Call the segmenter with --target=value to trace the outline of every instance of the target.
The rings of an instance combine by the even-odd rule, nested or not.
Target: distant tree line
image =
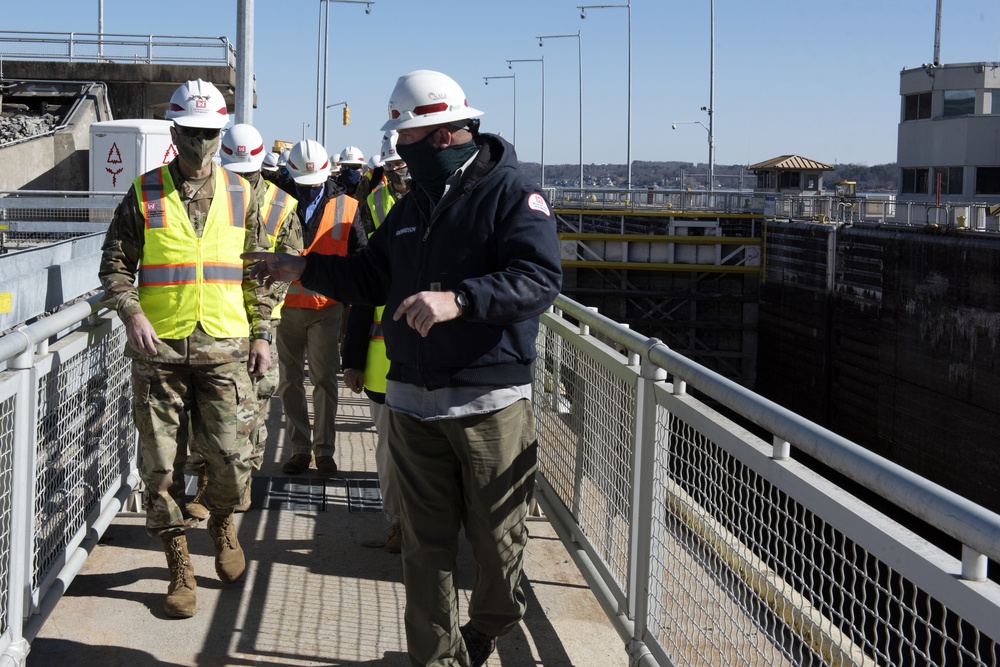
[[[632,182],[634,188],[656,187],[674,189],[688,188],[701,189],[707,184],[707,163],[633,161]],[[833,172],[824,172],[823,179],[825,190],[832,191],[835,183],[845,180],[857,182],[858,192],[897,192],[899,173],[895,162],[872,166],[853,164],[838,164]],[[625,164],[584,164],[585,187],[626,187],[629,180]],[[716,187],[727,189],[743,188],[753,189],[757,176],[747,170],[746,165],[725,165],[715,164]],[[580,169],[578,164],[545,164],[545,179],[547,187],[577,187]],[[540,181],[541,169],[539,163],[521,162],[520,171],[536,182]]]

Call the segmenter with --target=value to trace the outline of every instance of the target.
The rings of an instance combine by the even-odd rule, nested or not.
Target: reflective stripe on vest
[[[358,205],[357,201],[342,194],[326,203],[315,238],[309,247],[302,252],[302,256],[312,253],[331,255],[346,255],[353,221]],[[299,281],[290,283],[284,302],[285,307],[319,309],[339,302],[306,288]]]
[[[383,222],[396,201],[385,185],[380,185],[367,197],[367,204],[371,212],[373,222],[376,228],[380,226]]]
[[[242,292],[243,263],[239,256],[244,250],[246,238],[245,220],[250,199],[247,186],[239,176],[217,167],[212,170],[214,193],[201,238],[196,235],[188,217],[186,204],[180,198],[168,169],[166,165],[135,179],[133,185],[145,222],[143,253],[140,262],[138,292],[143,311],[159,337],[166,339],[182,339],[188,337],[199,322],[206,333],[217,338],[247,337],[251,330]]]
[[[264,201],[260,210],[261,218],[266,229],[266,233],[273,247],[279,234],[282,222],[287,219],[287,214],[293,211],[296,207],[296,200],[273,184],[269,184],[265,192]]]
[[[263,199],[260,209],[261,220],[265,226],[267,235],[271,244],[270,251],[275,252],[278,238],[284,222],[288,220],[290,215],[293,215],[297,207],[297,200],[286,192],[280,189],[274,183],[268,183],[264,193]],[[271,313],[271,320],[280,320],[280,312],[283,305],[283,301],[276,304]]]

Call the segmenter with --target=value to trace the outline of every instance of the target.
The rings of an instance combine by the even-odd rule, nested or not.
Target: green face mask
[[[179,157],[190,166],[199,169],[206,167],[211,161],[219,147],[220,141],[219,136],[207,140],[196,137],[187,137],[177,132],[176,145]]]
[[[478,149],[475,143],[471,141],[460,145],[451,145],[443,149],[432,146],[426,138],[411,144],[397,144],[397,153],[407,164],[410,177],[421,186],[440,198],[447,178],[466,162]]]
[[[240,174],[243,178],[249,182],[252,186],[256,187],[261,177],[261,173],[258,169],[257,171],[249,172]]]

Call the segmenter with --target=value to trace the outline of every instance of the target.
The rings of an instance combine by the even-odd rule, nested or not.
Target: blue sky
[[[330,72],[328,102],[349,101],[352,124],[342,127],[339,108],[329,109],[327,148],[332,152],[357,144],[366,155],[379,147],[388,98],[398,76],[413,69],[438,69],[460,82],[471,105],[484,111],[483,128],[514,140],[522,160],[540,160],[541,70],[537,63],[514,64],[516,78],[484,82],[483,77],[511,75],[505,60],[545,57],[545,163],[579,163],[579,72],[577,39],[549,39],[541,49],[533,36],[582,32],[584,163],[625,163],[627,103],[627,11],[622,8],[591,9],[582,21],[577,5],[602,3],[583,0],[376,0],[367,16],[362,5],[330,3]],[[842,0],[838,2],[715,0],[715,143],[717,164],[747,164],[791,152],[829,163],[875,164],[896,161],[899,71],[933,60],[936,0]],[[710,0],[632,0],[632,159],[707,162],[709,134],[696,123],[671,128],[671,121],[708,121],[710,69]],[[303,123],[315,124],[319,0],[255,0],[257,104],[253,120],[268,144],[274,139],[300,140]],[[104,33],[236,37],[236,0],[173,0],[164,6],[129,0],[104,0]],[[941,59],[944,63],[1000,61],[1000,3],[986,0],[943,0]],[[63,0],[35,3],[4,0],[0,30],[97,32],[97,3]]]

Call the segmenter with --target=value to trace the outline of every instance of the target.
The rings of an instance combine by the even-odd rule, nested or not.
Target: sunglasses
[[[219,135],[220,130],[212,128],[200,128],[175,125],[175,129],[179,135],[188,138],[194,138],[204,140],[210,140],[215,138]]]

